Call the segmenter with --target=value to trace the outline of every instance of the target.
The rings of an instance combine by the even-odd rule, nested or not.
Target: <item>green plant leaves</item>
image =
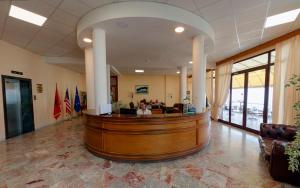
[[[289,168],[287,169],[293,172],[299,171],[300,151],[300,100],[293,105],[293,109],[297,112],[295,119],[296,124],[297,128],[297,132],[295,138],[295,140],[290,143],[285,149],[285,154],[288,155]],[[294,75],[288,80],[288,81],[285,87],[294,87],[296,91],[299,91],[300,93],[300,76]]]

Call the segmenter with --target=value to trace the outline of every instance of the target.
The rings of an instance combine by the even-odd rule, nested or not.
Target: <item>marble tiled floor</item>
[[[0,188],[9,187],[111,187],[124,188],[129,187],[162,188],[195,188],[199,187],[228,188],[257,188],[261,187],[266,188],[293,187],[272,180],[268,173],[266,166],[260,156],[260,152],[258,143],[257,136],[219,123],[213,122],[212,127],[212,136],[210,145],[205,149],[193,155],[182,159],[170,161],[151,163],[124,163],[108,161],[97,157],[89,153],[85,148],[82,141],[83,129],[80,119],[77,119],[56,125],[49,126],[28,134],[0,142]]]

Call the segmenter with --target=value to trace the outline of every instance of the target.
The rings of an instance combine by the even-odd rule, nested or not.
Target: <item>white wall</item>
[[[53,115],[55,88],[56,82],[61,96],[62,104],[66,88],[69,87],[69,93],[74,100],[75,88],[77,84],[79,91],[85,91],[85,77],[83,74],[77,73],[61,67],[44,63],[42,57],[20,48],[0,40],[0,74],[13,76],[27,78],[32,80],[32,89],[33,95],[36,95],[36,100],[33,101],[34,111],[35,129],[37,129],[47,125],[55,123]],[[0,140],[5,139],[5,129],[3,105],[2,86],[2,82],[0,82]],[[43,93],[38,94],[36,88],[36,84],[43,84]],[[15,75],[11,74],[11,70],[23,72],[23,76]]]

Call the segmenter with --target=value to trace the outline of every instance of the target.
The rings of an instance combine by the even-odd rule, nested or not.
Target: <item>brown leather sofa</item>
[[[278,124],[266,124],[262,123],[260,127],[260,134],[259,141],[262,153],[264,157],[268,162],[269,166],[269,171],[274,180],[280,181],[288,183],[295,185],[300,185],[300,172],[294,173],[288,170],[288,158],[285,154],[285,146],[291,142],[294,138],[296,134],[296,129],[294,126]]]

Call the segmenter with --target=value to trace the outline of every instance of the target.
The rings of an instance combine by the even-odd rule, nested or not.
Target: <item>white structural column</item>
[[[87,110],[91,112],[95,110],[95,96],[94,79],[94,68],[93,53],[93,49],[91,48],[86,48],[85,51],[85,61],[86,83],[87,101]]]
[[[193,61],[192,82],[192,102],[195,106],[196,110],[197,113],[204,112],[206,107],[206,96],[205,92],[206,72],[206,60],[204,50],[204,36],[201,35],[197,36],[193,39]]]
[[[187,88],[187,68],[186,66],[182,66],[181,69],[180,74],[181,72],[180,83],[180,97],[182,103],[185,98],[186,98]]]
[[[107,79],[106,58],[106,42],[105,31],[99,28],[95,28],[93,31],[93,35],[94,65],[94,69],[95,77],[94,75],[95,98],[95,102],[96,114],[99,115],[100,113],[100,107],[104,106],[108,104],[107,91]]]
[[[108,104],[111,104],[111,97],[110,84],[111,86],[110,79],[110,65],[108,64],[106,65],[107,73],[107,96]]]

